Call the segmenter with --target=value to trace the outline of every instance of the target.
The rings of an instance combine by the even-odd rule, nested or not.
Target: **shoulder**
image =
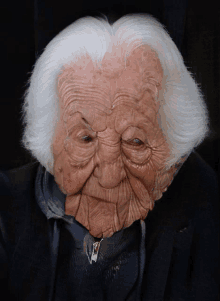
[[[206,163],[198,153],[194,151],[190,155],[186,161],[181,168],[179,172],[175,178],[174,178],[173,182],[168,190],[173,196],[175,195],[193,198],[199,199],[204,199],[208,200],[212,198],[216,199],[219,193],[218,188],[218,180],[217,175],[213,169]]]
[[[195,205],[199,205],[198,204],[206,206],[211,203],[216,203],[219,199],[219,191],[217,174],[215,172],[202,158],[198,153],[192,152],[182,167],[176,180],[174,178],[174,182],[181,193],[186,197],[188,196],[191,200],[194,200]]]
[[[35,180],[38,168],[40,163],[39,162],[27,164],[18,168],[13,169],[5,171],[0,171],[0,244],[2,239],[6,245],[8,250],[10,250],[11,246],[16,243],[22,233],[27,230],[28,225],[32,224],[33,218],[33,212],[38,213],[37,216],[38,218],[40,215],[37,210],[35,202]]]
[[[210,187],[215,188],[215,193],[218,189],[218,184],[217,175],[213,169],[207,164],[197,152],[193,152],[189,157],[183,168],[184,171],[190,173],[190,179],[194,178],[193,181],[195,184],[196,182],[201,185],[205,185],[203,189],[209,189]],[[196,176],[196,178],[193,177]]]
[[[1,197],[6,196],[12,196],[17,197],[21,195],[29,189],[35,179],[38,167],[40,163],[38,162],[34,162],[36,163],[30,163],[14,169],[4,171],[0,171],[0,195]]]
[[[39,163],[38,162],[27,164],[18,168],[13,169],[5,171],[0,171],[0,216],[1,224],[5,222],[7,223],[11,222],[15,219],[17,221],[21,219],[22,221],[22,216],[24,213],[30,206],[31,200],[34,200],[34,195],[35,179]]]
[[[217,222],[219,218],[218,216],[219,208],[219,193],[217,176],[215,172],[201,157],[198,153],[192,152],[174,179],[172,183],[161,199],[155,202],[155,206],[151,213],[150,212],[146,220],[150,220],[158,226],[163,225],[171,225],[176,229],[180,229],[191,220],[196,220],[199,218],[206,216]]]

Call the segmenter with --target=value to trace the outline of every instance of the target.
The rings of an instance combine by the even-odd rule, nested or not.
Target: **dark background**
[[[7,169],[17,167],[30,162],[31,158],[27,151],[21,147],[20,142],[22,132],[21,119],[21,106],[26,83],[36,59],[41,53],[50,40],[68,25],[77,19],[86,15],[99,16],[101,12],[107,15],[111,14],[115,20],[128,13],[135,13],[142,12],[151,14],[163,23],[183,56],[185,63],[189,70],[193,72],[195,80],[200,83],[210,113],[212,134],[197,150],[207,163],[218,173],[220,168],[219,158],[220,150],[220,30],[219,22],[220,10],[215,1],[179,0],[125,0],[97,1],[83,0],[77,1],[18,0],[5,2],[0,5],[1,63],[1,86],[0,109],[0,128],[1,134],[0,147],[0,169]]]

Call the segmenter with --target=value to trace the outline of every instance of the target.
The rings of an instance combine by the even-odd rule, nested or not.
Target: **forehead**
[[[58,92],[62,86],[63,91],[70,89],[63,89],[63,87],[68,86],[68,87],[72,86],[72,93],[79,96],[85,92],[95,95],[97,90],[98,95],[103,95],[101,102],[110,108],[119,94],[135,95],[137,98],[142,92],[148,82],[149,78],[153,78],[156,82],[161,83],[163,75],[162,67],[155,51],[148,46],[144,46],[141,46],[125,57],[122,48],[113,47],[111,51],[106,53],[100,65],[98,66],[94,64],[88,55],[81,57],[76,63],[72,63],[65,65],[61,73],[58,77]]]

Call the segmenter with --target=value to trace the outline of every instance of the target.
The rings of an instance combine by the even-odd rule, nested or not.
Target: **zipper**
[[[87,253],[87,255],[90,263],[91,265],[93,261],[96,262],[97,262],[98,256],[99,251],[101,242],[102,242],[103,238],[101,240],[93,243],[93,246],[91,258],[90,260],[88,255]]]
[[[93,248],[92,252],[91,261],[97,262],[98,254],[100,247],[101,242],[103,239],[100,240],[100,241],[93,243]]]

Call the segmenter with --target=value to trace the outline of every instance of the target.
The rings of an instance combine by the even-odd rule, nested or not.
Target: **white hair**
[[[141,45],[149,45],[157,54],[162,66],[164,74],[162,86],[158,99],[160,104],[158,121],[172,152],[167,161],[167,168],[177,162],[182,156],[190,154],[209,134],[209,121],[207,109],[199,87],[184,64],[183,59],[176,46],[162,25],[149,14],[129,14],[110,24],[107,19],[88,17],[81,18],[70,25],[62,31],[47,45],[42,54],[37,60],[33,69],[31,76],[28,81],[29,86],[26,90],[24,96],[24,102],[22,106],[22,120],[24,128],[21,145],[51,173],[53,173],[53,159],[52,142],[56,124],[59,119],[59,106],[57,90],[57,78],[64,65],[76,61],[82,55],[88,53],[94,63],[101,62],[108,49],[114,43],[126,45],[127,53]]]

